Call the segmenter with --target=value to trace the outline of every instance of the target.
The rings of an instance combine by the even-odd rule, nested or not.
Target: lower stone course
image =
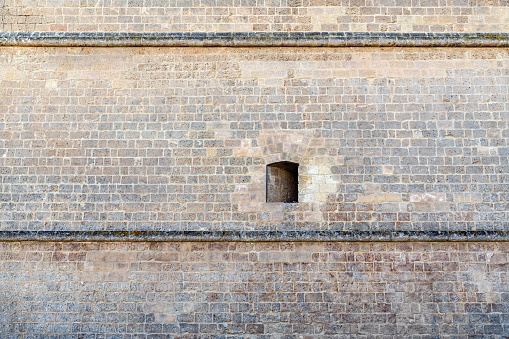
[[[164,337],[193,338],[333,338],[507,338],[509,334],[509,311],[508,242],[475,243],[425,242],[404,243],[386,242],[336,242],[332,243],[314,242],[108,242],[2,242],[0,246],[0,332],[2,338],[157,338]]]

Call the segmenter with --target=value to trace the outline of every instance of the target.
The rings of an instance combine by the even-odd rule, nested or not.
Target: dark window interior
[[[277,202],[294,203],[298,202],[298,170],[299,164],[285,161],[283,162],[279,162],[267,165],[266,172],[266,202]]]

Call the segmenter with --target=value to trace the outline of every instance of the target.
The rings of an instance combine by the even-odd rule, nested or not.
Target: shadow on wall
[[[299,164],[293,162],[284,161],[270,164],[266,167],[266,202],[275,202],[294,203],[298,202],[298,170]]]

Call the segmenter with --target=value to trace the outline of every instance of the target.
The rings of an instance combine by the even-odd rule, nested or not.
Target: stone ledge
[[[228,241],[261,242],[271,242],[291,241],[302,242],[306,241],[317,242],[339,241],[348,242],[394,242],[427,241],[490,242],[509,241],[509,231],[371,231],[237,231],[100,231],[0,231],[0,241],[111,241],[158,242],[167,241],[188,242],[197,241],[202,242],[211,241],[215,242]]]
[[[67,32],[0,32],[0,46],[47,47],[509,47],[509,33],[393,33],[377,32],[373,33],[365,32],[242,32],[208,33],[204,32],[188,33],[115,33],[85,32],[81,33]]]

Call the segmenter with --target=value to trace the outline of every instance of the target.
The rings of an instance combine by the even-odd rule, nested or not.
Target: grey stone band
[[[378,32],[372,33],[366,32],[238,32],[216,33],[107,33],[39,32],[28,33],[20,32],[2,32],[0,36],[0,46],[53,47],[509,47],[509,33],[390,33]]]
[[[153,242],[160,241],[212,241],[216,242],[227,241],[254,242],[289,241],[313,241],[317,242],[338,241],[362,241],[371,242],[375,241],[394,242],[419,241],[449,241],[472,242],[480,241],[484,242],[509,241],[509,231],[503,231],[368,231],[234,231],[0,231],[0,241],[149,241]]]

